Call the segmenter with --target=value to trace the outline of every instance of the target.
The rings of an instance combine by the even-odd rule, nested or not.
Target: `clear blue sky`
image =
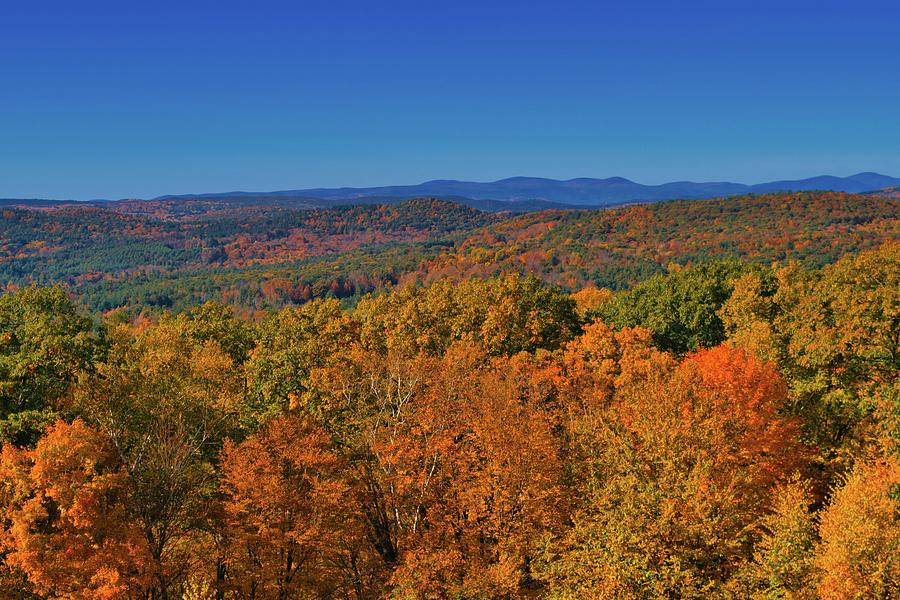
[[[556,178],[623,176],[648,184],[678,179],[756,181],[873,170],[900,177],[900,3],[894,1],[780,1],[640,2],[417,1],[157,2],[48,0],[0,3],[0,197],[98,198],[145,197],[168,193],[287,189],[320,186],[414,183],[433,178],[491,180],[517,174]]]

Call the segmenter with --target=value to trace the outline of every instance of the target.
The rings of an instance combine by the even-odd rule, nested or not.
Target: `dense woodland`
[[[728,258],[765,264],[794,258],[810,268],[832,263],[844,253],[876,248],[883,240],[900,237],[900,198],[827,192],[809,192],[629,206],[612,210],[554,210],[522,214],[482,212],[443,200],[417,199],[396,204],[306,209],[290,203],[254,205],[243,199],[97,203],[91,205],[11,206],[0,208],[0,280],[17,286],[63,284],[72,289],[79,301],[94,311],[158,309],[184,310],[209,300],[225,303],[247,313],[300,304],[315,298],[336,297],[350,305],[364,294],[413,283],[495,276],[505,273],[531,274],[571,292],[590,286],[623,289],[675,266]]]
[[[247,209],[275,232],[226,233],[235,223],[211,214],[139,216],[93,209],[92,220],[69,208],[5,209],[3,274],[9,283],[0,306],[0,597],[22,599],[261,600],[265,599],[490,598],[900,598],[900,251],[896,199],[816,193],[627,207],[611,211],[559,211],[494,216],[436,202],[305,211]],[[130,270],[161,249],[192,254],[164,275],[140,274],[148,290],[167,280],[171,303],[146,304],[127,294],[108,307],[75,270],[106,269],[109,261],[132,261]],[[321,261],[225,267],[215,260],[267,260],[301,237],[291,248],[317,248]],[[247,237],[227,259],[201,258],[210,246],[177,246],[193,230],[198,240]],[[370,274],[372,294],[315,285],[356,269]],[[60,278],[61,286],[37,286],[10,276],[17,268]],[[208,284],[209,303],[192,287],[228,276],[254,293]],[[135,285],[131,274],[104,284]],[[342,235],[354,249],[340,252]]]

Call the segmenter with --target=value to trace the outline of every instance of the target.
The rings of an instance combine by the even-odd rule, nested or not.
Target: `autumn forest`
[[[0,444],[0,598],[25,599],[245,600],[423,598],[683,598],[836,599],[900,597],[900,204],[896,195],[805,192],[637,205],[601,210],[482,211],[437,198],[327,207],[204,200],[100,203],[8,204],[0,208]]]

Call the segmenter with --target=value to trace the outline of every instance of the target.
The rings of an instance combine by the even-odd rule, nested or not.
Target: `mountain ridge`
[[[873,172],[861,172],[845,177],[822,175],[803,179],[783,180],[751,184],[722,181],[697,182],[686,180],[650,185],[641,184],[623,177],[594,178],[580,177],[563,180],[542,177],[516,176],[489,182],[479,182],[450,179],[434,179],[417,184],[364,187],[313,188],[256,192],[238,191],[203,193],[169,194],[147,199],[129,198],[114,200],[100,200],[0,199],[0,206],[50,207],[65,204],[93,205],[100,206],[121,203],[200,201],[216,201],[238,205],[269,206],[287,208],[325,208],[346,205],[384,203],[388,204],[414,198],[441,198],[489,212],[511,211],[520,212],[549,209],[604,208],[619,205],[679,199],[692,200],[778,192],[829,191],[852,193],[875,193],[900,188],[900,179]]]
[[[289,197],[351,202],[372,197],[401,199],[417,197],[447,197],[464,198],[476,201],[491,201],[513,203],[528,201],[541,201],[568,205],[589,207],[631,202],[642,202],[675,199],[699,199],[731,196],[752,193],[823,190],[856,193],[873,192],[881,189],[900,186],[900,179],[872,172],[862,172],[845,177],[822,175],[803,179],[785,180],[748,184],[720,181],[709,182],[677,181],[654,185],[641,184],[623,177],[594,178],[581,177],[564,180],[538,177],[516,176],[489,182],[479,182],[448,179],[434,179],[417,184],[361,187],[313,188],[264,192],[251,192],[239,191],[216,193],[164,195],[153,199],[239,197]]]

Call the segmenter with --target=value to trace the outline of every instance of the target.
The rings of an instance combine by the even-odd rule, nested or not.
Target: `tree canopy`
[[[222,304],[198,304],[189,312],[85,314],[58,288],[25,288],[0,296],[0,596],[13,598],[185,600],[441,598],[891,598],[900,594],[898,496],[900,485],[899,247],[887,244],[817,269],[790,262],[763,266],[723,260],[677,267],[622,292],[590,286],[574,294],[518,272],[486,279],[408,285],[364,297],[353,307],[331,297],[249,316]]]

